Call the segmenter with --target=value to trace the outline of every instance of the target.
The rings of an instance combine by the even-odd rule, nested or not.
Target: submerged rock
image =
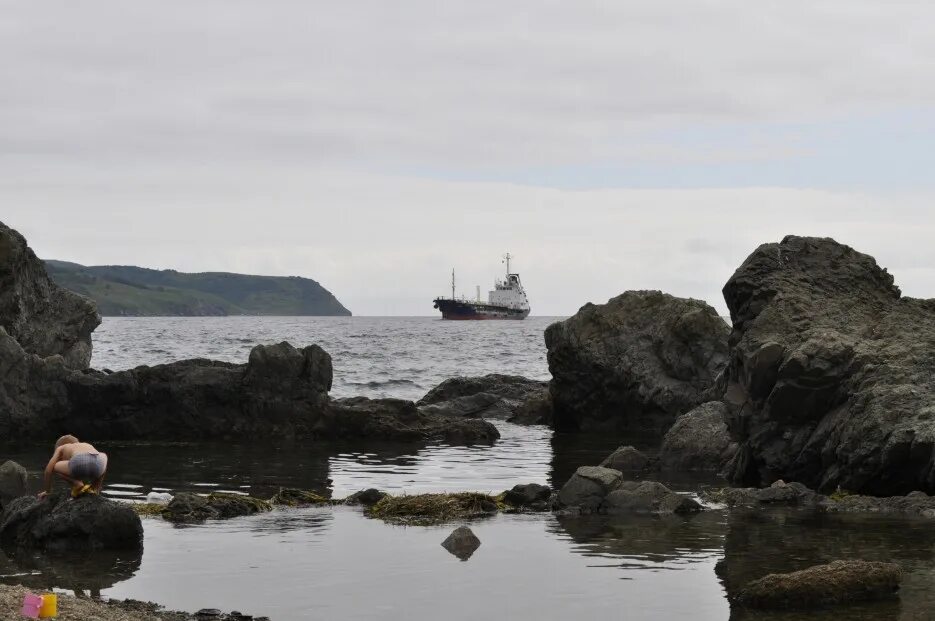
[[[746,607],[766,609],[804,609],[872,600],[892,598],[898,593],[902,572],[899,566],[893,563],[852,560],[840,560],[824,565],[819,565],[787,574],[771,574],[750,583],[736,596],[735,602]]]
[[[454,530],[441,544],[447,551],[457,557],[462,561],[467,561],[479,547],[481,543],[474,533],[466,526],[461,526]]]
[[[622,472],[629,473],[637,472],[645,470],[651,466],[652,462],[650,458],[640,451],[630,445],[626,445],[618,448],[610,455],[601,462],[600,467],[615,469]]]
[[[551,411],[547,382],[532,380],[519,376],[490,374],[480,377],[457,377],[446,380],[427,393],[417,404],[421,411],[441,415],[500,419],[521,424],[548,424],[551,418]]]
[[[601,305],[587,304],[569,319],[551,325],[545,332],[549,366],[553,378],[550,385],[555,427],[560,430],[649,430],[661,434],[681,415],[704,401],[727,362],[729,328],[712,307],[699,300],[678,298],[656,291],[629,291]]]
[[[73,500],[67,493],[49,495],[43,499],[27,496],[17,498],[8,505],[0,516],[0,543],[6,548],[33,548],[50,552],[65,550],[134,549],[142,545],[143,529],[139,516],[126,504],[111,501],[94,494],[88,494]]]
[[[0,510],[14,499],[26,494],[28,477],[27,472],[22,466],[15,462],[9,460],[0,465]]]
[[[766,485],[779,478],[800,481],[813,488],[829,492],[837,488],[877,495],[905,493],[917,489],[935,493],[935,357],[935,301],[903,298],[891,275],[871,257],[830,239],[788,236],[779,243],[764,244],[752,253],[724,286],[724,294],[733,322],[731,359],[726,376],[725,399],[730,407],[727,426],[742,443],[729,468],[730,479],[742,485]]]
[[[160,513],[165,520],[177,523],[200,523],[210,519],[224,519],[249,515],[272,510],[272,506],[269,502],[249,496],[236,494],[213,493],[205,497],[186,492],[179,492]]]
[[[0,222],[0,325],[25,351],[43,358],[59,355],[66,366],[82,370],[89,366],[92,351],[91,334],[101,321],[94,302],[59,287],[48,276],[43,264],[28,246],[24,237]]]
[[[600,512],[613,515],[630,514],[652,514],[659,515],[695,513],[702,510],[701,505],[691,498],[674,492],[661,483],[650,481],[625,481],[616,489],[607,494],[600,508]]]
[[[663,439],[660,452],[660,466],[664,469],[683,471],[720,471],[733,456],[737,448],[736,443],[732,441],[726,424],[727,406],[719,401],[705,403],[680,416],[666,433]]]

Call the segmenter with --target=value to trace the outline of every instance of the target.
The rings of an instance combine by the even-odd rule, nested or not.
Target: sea
[[[820,516],[788,510],[748,516],[713,505],[700,514],[687,517],[504,515],[469,523],[482,545],[466,562],[452,556],[440,544],[457,523],[429,527],[388,525],[349,507],[277,510],[270,513],[191,526],[177,526],[147,517],[143,556],[90,553],[79,559],[9,557],[0,552],[0,581],[102,597],[155,601],[177,611],[216,608],[284,620],[431,620],[612,618],[617,619],[930,619],[935,609],[935,531],[927,521],[866,516]],[[657,445],[652,439],[607,435],[559,434],[544,426],[519,426],[496,421],[503,437],[491,446],[393,445],[356,442],[304,443],[102,442],[98,446],[111,456],[111,468],[103,493],[116,500],[138,502],[151,493],[227,491],[269,497],[282,486],[313,489],[341,497],[370,486],[397,494],[452,491],[500,492],[522,482],[561,486],[580,465],[596,465],[617,446],[630,443],[652,454]],[[417,399],[449,376],[502,373],[549,379],[543,330],[558,318],[533,316],[524,321],[450,322],[431,317],[261,318],[106,318],[95,334],[94,367],[116,370],[189,358],[210,358],[243,363],[254,345],[287,341],[298,347],[317,343],[333,356],[333,395]],[[751,579],[773,572],[798,569],[840,558],[898,561],[906,572],[901,597],[893,602],[790,614],[752,614],[730,606],[725,582]],[[36,486],[50,447],[23,442],[0,446],[0,461],[11,458],[26,466]],[[660,476],[674,490],[695,496],[703,486],[725,484],[712,476]]]

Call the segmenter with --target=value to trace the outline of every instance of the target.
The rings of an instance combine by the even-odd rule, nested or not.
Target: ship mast
[[[506,264],[506,269],[507,277],[509,277],[510,271],[510,262],[511,258],[513,258],[511,254],[508,252],[504,255],[504,260]]]
[[[455,298],[455,272],[453,267],[452,272],[452,278],[451,282],[452,292],[452,300],[456,299]]]

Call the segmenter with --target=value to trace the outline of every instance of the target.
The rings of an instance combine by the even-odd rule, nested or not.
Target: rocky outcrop
[[[648,469],[653,466],[652,460],[642,452],[632,446],[626,445],[620,447],[601,462],[600,467],[615,469],[624,473],[629,473],[640,472]]]
[[[142,545],[143,530],[140,518],[127,504],[119,503],[91,494],[73,500],[65,492],[40,499],[32,496],[21,497],[11,502],[0,516],[0,544],[5,548],[34,549],[47,552],[74,550],[96,550],[137,549]]]
[[[396,400],[329,399],[332,378],[331,356],[315,344],[298,350],[287,343],[255,346],[246,365],[198,359],[113,373],[70,370],[58,357],[44,359],[26,352],[0,328],[0,435],[8,437],[26,433],[35,438],[53,438],[65,433],[101,439],[192,439],[262,437],[291,438],[370,438],[401,441],[441,440],[453,444],[491,442],[499,436],[494,426],[482,420],[454,419],[419,412],[412,402]]]
[[[614,469],[584,466],[579,468],[575,474],[562,488],[557,497],[557,508],[566,510],[570,508],[579,513],[598,513],[614,515],[650,514],[661,515],[692,513],[703,510],[701,505],[691,498],[674,492],[662,484],[654,481],[625,481],[620,471]]]
[[[729,431],[742,442],[728,469],[733,482],[761,486],[780,478],[799,481],[820,491],[844,490],[879,495],[905,493],[914,490],[935,491],[935,338],[935,301],[902,298],[893,278],[871,258],[833,240],[790,236],[778,243],[766,244],[754,251],[725,285],[724,295],[732,316],[731,355],[725,383]]]
[[[656,291],[629,291],[601,305],[587,304],[569,319],[549,326],[545,333],[549,366],[553,378],[550,385],[555,427],[560,430],[649,430],[661,434],[682,414],[710,398],[709,393],[727,361],[729,328],[712,307],[702,301],[678,298]]]
[[[0,510],[14,499],[26,494],[28,476],[26,470],[22,466],[15,462],[9,460],[0,465]]]
[[[551,420],[551,403],[548,392],[548,383],[517,376],[491,374],[480,377],[457,377],[446,380],[426,394],[417,404],[422,412],[450,416],[454,416],[501,419],[520,424],[548,424]]]
[[[0,222],[0,326],[21,345],[24,350],[42,357],[60,355],[65,365],[72,368],[83,369],[89,366],[92,351],[91,334],[100,323],[101,319],[93,302],[63,289],[50,280],[42,263],[28,246],[25,239],[16,231]]]
[[[686,471],[720,471],[736,451],[737,445],[731,438],[726,424],[727,406],[718,400],[703,404],[677,418],[674,424],[666,433],[663,439],[659,457],[660,467],[667,470]]]
[[[897,595],[902,577],[901,568],[896,563],[876,562],[857,560],[839,560],[828,564],[815,566],[787,574],[770,574],[748,584],[733,600],[742,606],[763,609],[811,609],[818,607],[891,598]]]

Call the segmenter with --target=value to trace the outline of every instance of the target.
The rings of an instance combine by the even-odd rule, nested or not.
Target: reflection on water
[[[363,619],[472,619],[489,616],[550,619],[578,616],[639,619],[802,619],[803,614],[751,616],[730,608],[725,594],[766,573],[790,571],[837,559],[895,560],[907,571],[900,601],[809,613],[815,619],[924,619],[935,602],[931,587],[935,571],[935,530],[925,521],[833,515],[777,509],[758,513],[711,511],[686,517],[557,517],[550,514],[500,516],[470,524],[483,544],[466,563],[450,555],[439,545],[454,527],[399,527],[366,518],[358,509],[339,507],[288,510],[182,528],[159,520],[146,520],[144,557],[94,554],[74,558],[33,556],[0,557],[0,580],[41,589],[52,587],[157,601],[176,609],[194,610],[204,607],[247,610],[279,620],[314,618]],[[280,485],[332,492],[340,497],[368,486],[400,492],[475,490],[499,491],[521,482],[563,483],[578,466],[595,464],[622,442],[650,448],[642,439],[556,435],[542,427],[529,428],[499,423],[503,438],[492,446],[470,447],[304,443],[268,445],[101,443],[114,464],[105,489],[112,497],[138,499],[153,491],[232,491],[269,497]],[[35,483],[49,453],[49,446],[17,447],[0,452],[28,466]],[[702,479],[661,477],[677,489],[695,490]]]

